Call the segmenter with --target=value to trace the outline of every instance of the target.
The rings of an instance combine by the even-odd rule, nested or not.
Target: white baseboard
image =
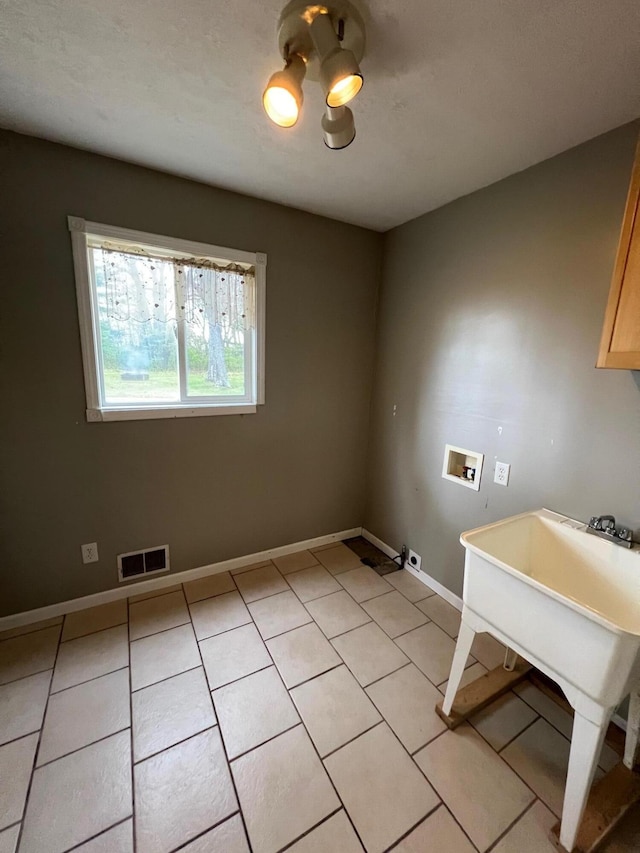
[[[0,618],[0,631],[19,627],[128,597],[137,594],[156,590],[208,576],[258,563],[302,550],[316,548],[346,539],[361,535],[361,528],[357,527],[236,558],[142,581],[123,582],[116,588],[32,610],[6,616]]]
[[[453,593],[447,588],[427,573],[423,571],[419,571],[405,564],[405,569],[415,577],[439,595],[458,610],[462,610],[463,603],[461,598]],[[388,545],[365,528],[362,528],[361,535],[392,559],[398,556],[398,553]]]

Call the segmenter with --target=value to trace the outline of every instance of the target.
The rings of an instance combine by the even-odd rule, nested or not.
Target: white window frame
[[[255,413],[258,405],[264,404],[265,327],[267,254],[249,252],[153,234],[87,221],[80,217],[68,216],[68,227],[71,234],[87,405],[86,414],[88,422],[185,417]],[[233,263],[252,264],[255,269],[256,295],[256,323],[246,347],[253,369],[252,383],[248,396],[237,403],[230,402],[229,397],[218,403],[211,397],[197,403],[191,398],[165,405],[154,403],[146,405],[140,403],[109,405],[105,403],[102,383],[99,323],[95,282],[89,271],[90,262],[87,242],[89,237],[133,243],[174,252],[176,256],[221,258]],[[183,321],[178,319],[179,335],[184,334]],[[179,358],[180,370],[184,370],[183,358]]]

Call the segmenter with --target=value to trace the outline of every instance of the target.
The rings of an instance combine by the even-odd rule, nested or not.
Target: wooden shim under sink
[[[640,802],[640,773],[628,769],[621,762],[594,784],[591,790],[572,853],[594,853],[632,806]],[[559,850],[567,853],[559,841],[560,821],[551,829],[551,839]]]
[[[435,710],[444,721],[449,729],[455,729],[474,713],[484,708],[525,678],[532,669],[532,666],[519,657],[514,671],[505,670],[503,666],[499,666],[478,678],[457,692],[450,715],[443,714],[442,702],[437,704]]]

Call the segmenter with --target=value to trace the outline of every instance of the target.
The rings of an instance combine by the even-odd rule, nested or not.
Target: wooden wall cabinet
[[[640,370],[640,153],[640,142],[637,149],[622,227],[604,323],[599,353],[596,366],[600,368],[614,368]]]

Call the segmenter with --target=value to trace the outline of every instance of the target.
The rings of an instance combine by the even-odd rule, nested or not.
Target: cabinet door
[[[597,363],[597,367],[619,368],[640,370],[640,212],[639,208],[640,194],[640,143],[636,155],[618,249]]]

